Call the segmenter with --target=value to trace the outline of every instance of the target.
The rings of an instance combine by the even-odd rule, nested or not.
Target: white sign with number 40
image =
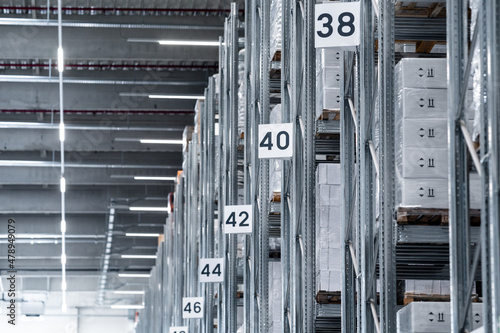
[[[360,44],[360,2],[334,2],[330,3],[315,4],[315,48],[339,48],[351,50]]]
[[[282,124],[263,124],[259,125],[258,140],[259,140],[258,155],[259,159],[268,159],[272,158],[277,159],[283,159],[292,157],[294,149],[293,132],[293,123],[284,123]]]
[[[182,317],[185,318],[203,318],[204,310],[204,301],[202,297],[184,297],[182,300]]]
[[[216,282],[224,282],[224,258],[206,258],[199,260],[199,282],[205,283]]]
[[[224,222],[223,229],[225,234],[237,234],[252,233],[252,205],[231,205],[224,207]]]
[[[170,333],[188,333],[188,327],[184,326],[182,327],[170,327],[169,332]]]

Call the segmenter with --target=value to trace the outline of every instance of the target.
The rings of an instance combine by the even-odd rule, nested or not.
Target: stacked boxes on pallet
[[[327,48],[317,49],[316,64],[316,75],[317,79],[316,92],[316,118],[319,118],[324,111],[331,111],[340,109],[341,96],[340,91],[341,69],[340,65],[341,57],[340,52]]]
[[[446,59],[402,59],[396,67],[396,100],[395,131],[396,149],[397,201],[400,206],[417,206],[427,208],[448,208],[448,143],[447,74]],[[479,207],[480,203],[478,194],[480,186],[479,179],[476,175],[471,175],[470,183],[471,201],[470,206],[474,208]],[[473,113],[468,106],[471,101],[471,94],[466,98],[465,115],[469,131],[472,126]]]
[[[317,286],[317,290],[334,291],[341,291],[341,264],[342,260],[341,237],[341,191],[340,164],[319,163],[317,170],[317,192],[316,213],[317,220],[316,225],[316,240]]]

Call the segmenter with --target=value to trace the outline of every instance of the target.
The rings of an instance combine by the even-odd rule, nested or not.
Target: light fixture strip
[[[62,0],[58,0],[58,47],[57,51],[58,57],[59,81],[59,100],[60,122],[59,130],[60,140],[61,167],[60,165],[61,181],[60,185],[61,187],[61,272],[62,280],[61,284],[62,298],[62,311],[66,311],[67,308],[66,295],[67,284],[66,279],[66,230],[65,205],[65,192],[66,188],[65,171],[65,164],[64,166],[65,156],[64,152],[65,148],[64,142],[65,137],[64,130],[64,115],[63,80],[64,58],[62,44]]]
[[[101,272],[99,289],[98,294],[98,303],[102,305],[104,298],[104,291],[106,283],[107,278],[107,274],[109,270],[109,264],[111,252],[112,240],[112,235],[114,226],[115,214],[115,208],[110,208],[109,213],[108,225],[106,241],[105,252],[103,263],[103,266]]]
[[[158,233],[126,233],[125,235],[128,237],[158,237],[161,235]]]
[[[143,144],[183,144],[183,140],[162,139],[140,139],[139,142]]]
[[[168,211],[168,207],[129,207],[129,210],[132,211],[143,211],[160,212],[166,212]]]
[[[149,278],[150,276],[150,274],[146,274],[132,273],[119,273],[118,276],[121,277],[138,278]]]
[[[145,180],[168,181],[174,181],[178,178],[177,177],[171,176],[172,177],[166,176],[134,176],[134,180]]]
[[[126,259],[155,259],[158,257],[155,255],[121,255],[121,258]]]
[[[159,95],[154,94],[150,94],[149,93],[148,98],[153,99],[176,99],[195,100],[204,100],[205,97],[202,95],[167,95],[157,94]]]

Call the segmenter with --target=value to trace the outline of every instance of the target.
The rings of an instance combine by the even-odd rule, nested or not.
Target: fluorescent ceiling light
[[[61,193],[65,193],[66,189],[66,181],[64,177],[61,177],[60,182],[60,189]]]
[[[160,40],[157,42],[161,45],[165,45],[184,46],[219,46],[221,42],[217,41],[204,41],[184,40]]]
[[[155,95],[151,94],[147,96],[151,99],[192,99],[194,100],[202,99],[206,98],[202,95]]]
[[[66,220],[62,220],[61,223],[61,233],[66,233]]]
[[[142,295],[146,293],[143,291],[115,291],[112,293],[116,294],[131,295]]]
[[[159,177],[149,176],[135,176],[134,179],[137,180],[156,180],[171,181],[175,181],[176,179],[176,177],[163,177],[157,176]]]
[[[126,233],[125,235],[129,237],[158,237],[161,235],[158,233]]]
[[[140,143],[147,144],[182,144],[183,142],[183,140],[171,140],[153,139],[139,139]]]
[[[114,309],[144,309],[144,306],[142,305],[111,305],[111,308]]]
[[[121,258],[128,259],[155,259],[158,257],[155,255],[121,255]]]
[[[166,212],[168,211],[168,207],[129,207],[129,210],[132,211],[151,211],[162,212]]]
[[[60,46],[58,49],[58,70],[59,72],[63,72],[64,70],[64,52],[62,48]]]
[[[64,123],[60,123],[59,128],[59,133],[60,141],[63,142],[65,141],[65,127]]]
[[[128,277],[137,278],[135,277],[142,278],[149,278],[150,276],[150,274],[146,274],[130,273],[119,273],[118,276],[121,277]]]

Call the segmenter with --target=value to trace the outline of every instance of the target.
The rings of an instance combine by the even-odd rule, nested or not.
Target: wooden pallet
[[[277,50],[274,54],[272,58],[271,57],[272,61],[281,61],[281,50]]]
[[[319,116],[318,120],[332,120],[339,121],[340,119],[340,110],[332,110],[324,109],[320,116]]]
[[[425,294],[421,294],[405,293],[404,300],[404,304],[405,306],[412,302],[450,302],[450,295],[441,295]],[[477,294],[473,294],[475,295],[472,295],[472,302],[479,302],[479,298]]]
[[[397,210],[397,220],[398,224],[407,225],[449,225],[449,209],[430,208],[410,207],[399,207]],[[469,215],[470,213],[470,223],[475,226],[480,225],[480,209],[471,209]]]
[[[339,291],[335,291],[333,292],[321,290],[317,292],[316,297],[316,302],[319,304],[341,304],[341,292]]]

